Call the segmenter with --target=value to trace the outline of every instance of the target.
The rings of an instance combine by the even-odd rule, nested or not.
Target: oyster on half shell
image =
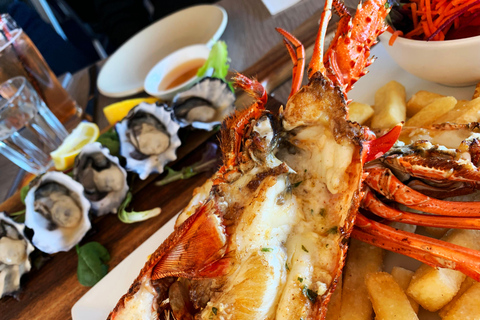
[[[129,189],[127,182],[127,172],[121,167],[117,157],[110,155],[108,148],[103,147],[98,141],[87,145],[83,147],[81,152],[76,158],[73,172],[75,180],[82,184],[84,188],[84,194],[91,204],[92,213],[99,216],[109,213],[116,213],[118,208],[124,199]]]
[[[90,208],[90,204],[83,194],[84,190],[83,186],[67,175],[60,172],[47,172],[37,180],[35,184],[31,187],[25,199],[26,210],[25,219],[25,225],[34,231],[32,242],[35,247],[44,252],[51,254],[61,251],[68,251],[81,240],[86,233],[91,227],[91,223],[88,216]]]
[[[207,77],[198,82],[189,89],[178,94],[174,97],[172,106],[176,120],[184,127],[190,125],[196,129],[211,130],[217,125],[221,124],[226,115],[230,114],[234,109],[235,95],[230,89],[227,83],[220,79]]]
[[[29,258],[30,253],[34,250],[33,246],[24,234],[24,225],[17,223],[7,216],[2,212],[0,212],[0,298],[4,296],[14,294],[20,287],[20,279],[22,275],[31,270],[31,264]]]
[[[147,178],[149,174],[155,172],[162,173],[166,164],[176,159],[176,149],[180,146],[181,142],[178,133],[180,126],[172,119],[172,110],[165,105],[161,105],[141,103],[130,111],[126,117],[120,122],[116,124],[116,128],[120,141],[120,153],[127,161],[126,170],[137,172],[142,180]]]

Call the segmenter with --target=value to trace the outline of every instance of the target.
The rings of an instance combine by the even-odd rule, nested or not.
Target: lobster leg
[[[417,225],[426,226],[445,228],[470,229],[480,230],[480,219],[476,218],[458,217],[449,217],[430,215],[412,213],[399,210],[388,206],[383,203],[369,190],[367,190],[362,201],[362,207],[370,211],[376,215],[388,220]]]
[[[457,270],[478,281],[480,280],[480,252],[460,246],[443,242],[439,240],[399,230],[368,219],[359,213],[357,216],[356,225],[351,235],[354,238],[388,250],[409,256],[433,267],[442,267]]]
[[[299,90],[302,84],[303,73],[305,66],[305,52],[304,47],[301,42],[288,32],[281,28],[276,28],[277,32],[278,32],[284,36],[284,42],[286,46],[294,65],[292,73],[292,86],[289,98]]]
[[[480,202],[461,202],[438,200],[424,195],[408,187],[398,180],[388,168],[380,167],[373,167],[366,170],[368,174],[365,181],[371,188],[383,195],[389,199],[402,204],[410,208],[435,214],[449,216],[462,216],[479,217],[480,207]]]
[[[245,133],[247,125],[253,120],[259,119],[265,112],[265,106],[268,100],[268,96],[265,89],[258,81],[250,79],[238,72],[234,78],[235,86],[240,88],[257,100],[250,107],[238,112],[236,112],[225,120],[223,125],[224,129],[221,133],[221,145],[223,157],[223,165],[218,171],[214,180],[213,184],[217,185],[227,179],[226,175],[235,174],[238,157],[241,147],[242,139]]]
[[[395,143],[397,141],[402,129],[402,124],[398,124],[387,133],[381,137],[368,141],[362,143],[362,147],[367,151],[363,153],[362,164],[370,161],[376,159],[386,153]]]

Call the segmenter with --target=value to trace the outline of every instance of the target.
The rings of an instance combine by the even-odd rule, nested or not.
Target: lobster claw
[[[388,151],[395,143],[397,141],[400,134],[403,126],[402,124],[398,124],[387,133],[381,137],[368,141],[363,142],[362,146],[364,150],[362,157],[362,163],[364,164],[368,162],[376,159],[380,157]]]
[[[189,278],[209,277],[218,276],[226,273],[229,266],[228,260],[221,260],[225,254],[227,239],[222,219],[217,205],[215,201],[211,199],[204,204],[188,219],[159,247],[150,260],[156,263],[152,270],[151,280],[155,280],[171,276]]]

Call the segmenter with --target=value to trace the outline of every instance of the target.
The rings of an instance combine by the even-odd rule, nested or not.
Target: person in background
[[[107,53],[111,53],[138,32],[152,23],[174,12],[186,7],[199,4],[212,3],[217,2],[214,0],[206,0],[202,1],[196,0],[61,0],[66,2],[84,22],[89,24],[96,33],[105,35],[108,39],[108,44],[106,48]]]
[[[73,73],[93,62],[84,53],[69,42],[62,39],[49,24],[42,20],[39,14],[25,2],[18,0],[0,0],[0,13],[8,13],[31,39],[42,55],[54,73],[59,76],[67,72]]]

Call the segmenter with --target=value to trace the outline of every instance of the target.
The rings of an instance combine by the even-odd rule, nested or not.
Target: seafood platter
[[[72,309],[73,319],[351,319],[353,314],[369,319],[475,319],[479,317],[480,243],[479,203],[478,199],[480,128],[477,116],[480,110],[480,87],[448,88],[421,80],[404,72],[389,58],[382,46],[372,47],[386,26],[384,21],[390,10],[389,4],[379,0],[369,0],[359,5],[353,19],[341,1],[326,0],[312,58],[306,69],[304,46],[288,31],[278,28],[293,63],[291,92],[287,103],[274,112],[267,108],[268,95],[261,83],[237,73],[233,79],[234,85],[249,94],[255,101],[244,109],[227,112],[236,97],[209,101],[211,105],[224,105],[212,113],[203,109],[206,96],[179,94],[170,105],[141,103],[116,125],[126,169],[145,179],[152,173],[163,173],[166,164],[175,160],[175,150],[181,143],[177,131],[189,127],[211,131],[222,120],[219,136],[222,162],[218,170],[195,189],[188,205],[97,284]],[[34,201],[61,179],[44,175],[30,190],[26,199]],[[340,15],[338,30],[328,48],[324,48],[325,33],[332,13]],[[115,209],[104,210],[99,197],[91,196],[75,214],[78,218],[93,206],[100,215]],[[45,230],[71,229],[70,219],[55,220],[55,212],[51,210],[42,215],[51,217]],[[227,84],[208,78],[197,83],[191,92],[206,92],[205,85],[230,90]],[[55,197],[62,198],[71,193],[79,197],[86,191],[65,190],[55,187]],[[95,167],[94,160],[80,160],[75,163],[80,168]],[[27,241],[15,224],[11,225],[17,241]],[[303,71],[307,70],[308,84],[302,87]],[[122,181],[124,173],[121,167],[114,169]],[[61,246],[68,251],[74,244],[68,242]],[[43,252],[56,252],[48,246],[43,246]],[[78,174],[86,179],[96,174]],[[35,206],[47,207],[46,200]],[[380,61],[372,62],[372,52]]]

